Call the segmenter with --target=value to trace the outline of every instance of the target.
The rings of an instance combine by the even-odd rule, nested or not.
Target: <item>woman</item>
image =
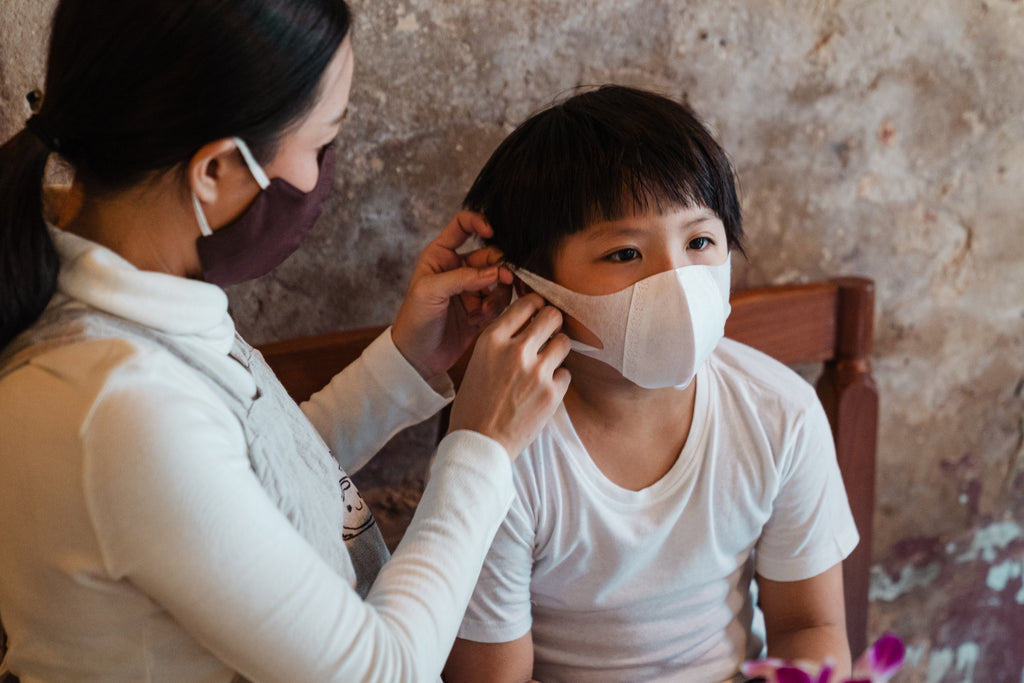
[[[312,224],[332,181],[333,141],[347,103],[353,66],[347,7],[339,0],[60,0],[53,23],[45,96],[26,128],[0,148],[0,516],[0,615],[10,640],[3,670],[33,681],[125,680],[227,681],[239,675],[252,680],[324,681],[437,679],[485,552],[512,498],[510,456],[522,451],[557,406],[569,379],[559,366],[569,349],[557,311],[528,296],[498,315],[510,276],[495,266],[498,254],[483,250],[463,259],[454,252],[472,234],[491,234],[481,217],[463,212],[424,250],[394,326],[299,410],[256,353],[235,334],[221,286],[261,275],[289,255]],[[348,477],[398,429],[429,416],[452,397],[446,371],[486,322],[452,409],[450,432],[440,445],[418,513],[393,558],[381,569],[387,554]],[[41,181],[49,153],[56,152],[76,171],[72,196],[54,225],[43,221]]]

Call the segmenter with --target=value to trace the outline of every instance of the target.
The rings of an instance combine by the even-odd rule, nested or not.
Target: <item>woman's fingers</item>
[[[475,322],[480,324],[491,320],[498,315],[508,306],[512,296],[512,286],[508,284],[497,284],[478,300],[478,307],[471,313],[481,319]],[[464,302],[468,310],[472,310],[470,303]]]
[[[466,264],[473,267],[483,267],[501,264],[504,259],[503,253],[495,247],[491,246],[486,246],[465,254],[463,257]]]
[[[561,378],[568,386],[569,372],[561,366],[571,349],[571,340],[565,333],[558,333],[552,337],[546,345],[538,351],[542,367],[542,372],[550,373],[556,379]]]
[[[490,329],[492,335],[500,335],[511,337],[524,328],[537,313],[546,307],[544,301],[538,294],[532,293],[516,300],[492,325]],[[557,310],[551,307],[547,307],[557,315],[558,324],[561,325],[561,317]]]
[[[470,317],[470,322],[478,326],[490,321],[507,307],[512,297],[512,290],[513,274],[508,269],[501,267],[498,272],[497,282],[482,290],[477,290],[463,296],[463,305]],[[468,267],[481,268],[489,268],[501,265],[503,258],[502,252],[494,247],[485,247],[464,255],[464,262]]]
[[[463,210],[428,244],[419,257],[407,292],[392,329],[392,337],[400,352],[426,378],[448,370],[470,345],[481,328],[501,313],[511,298],[512,273],[500,266],[502,252],[492,247],[486,247],[463,253],[456,251],[474,236],[489,237],[493,232],[482,215]]]
[[[494,298],[494,303],[502,300],[506,305],[509,298],[509,291],[502,291],[493,297],[489,296],[495,287],[502,286],[509,287],[513,279],[511,272],[499,265],[502,257],[500,251],[492,248],[483,248],[459,258],[459,263],[446,268],[439,267],[437,263],[429,269],[429,273],[414,278],[410,286],[410,295],[421,301],[431,302],[435,305],[446,304],[448,299],[467,293],[478,294],[480,299]]]
[[[482,214],[464,210],[458,213],[441,232],[434,241],[438,245],[454,251],[460,247],[472,236],[491,237],[494,232]]]
[[[525,449],[537,435],[563,398],[569,382],[569,372],[560,366],[569,351],[569,340],[558,331],[563,320],[558,310],[546,305],[540,297],[534,294],[516,301],[487,328],[479,339],[452,409],[451,429],[472,429],[491,437],[503,445],[513,458]]]
[[[445,270],[451,268],[453,263],[461,263],[461,257],[456,251],[474,236],[489,237],[494,233],[486,220],[481,214],[467,211],[461,211],[450,221],[434,240],[430,242],[424,250],[420,260],[422,265],[432,268],[436,273],[438,269]]]

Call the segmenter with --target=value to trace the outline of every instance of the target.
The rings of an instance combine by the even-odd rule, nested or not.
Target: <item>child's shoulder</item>
[[[768,355],[743,343],[724,337],[709,360],[708,369],[720,383],[735,392],[740,391],[755,400],[771,400],[789,404],[795,409],[819,402],[816,393],[810,383],[789,367]]]

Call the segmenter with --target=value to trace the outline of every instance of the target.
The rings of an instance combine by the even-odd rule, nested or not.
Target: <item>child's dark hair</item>
[[[54,150],[70,163],[88,193],[112,193],[133,186],[153,172],[169,170],[191,158],[205,144],[225,137],[241,136],[262,162],[272,157],[281,136],[308,113],[319,96],[321,77],[351,27],[349,9],[341,0],[60,0],[53,19],[45,88],[39,109],[24,129],[0,147],[0,349],[37,318],[53,294],[59,262],[42,216],[42,179],[49,153]]]
[[[733,169],[725,153],[688,106],[648,91],[610,85],[574,96],[527,119],[500,144],[480,172],[464,200],[464,207],[484,214],[494,229],[494,238],[490,242],[502,250],[508,262],[549,277],[557,248],[564,236],[578,232],[596,221],[617,219],[638,211],[663,211],[672,207],[705,206],[722,219],[730,248],[742,251],[742,227]]]

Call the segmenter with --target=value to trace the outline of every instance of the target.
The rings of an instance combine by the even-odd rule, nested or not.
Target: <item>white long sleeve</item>
[[[395,348],[389,327],[364,350],[362,356],[336,375],[329,384],[300,405],[303,411],[331,449],[343,469],[350,474],[355,473],[400,430],[422,421],[435,414],[454,397],[454,388],[446,374],[427,383]]]

